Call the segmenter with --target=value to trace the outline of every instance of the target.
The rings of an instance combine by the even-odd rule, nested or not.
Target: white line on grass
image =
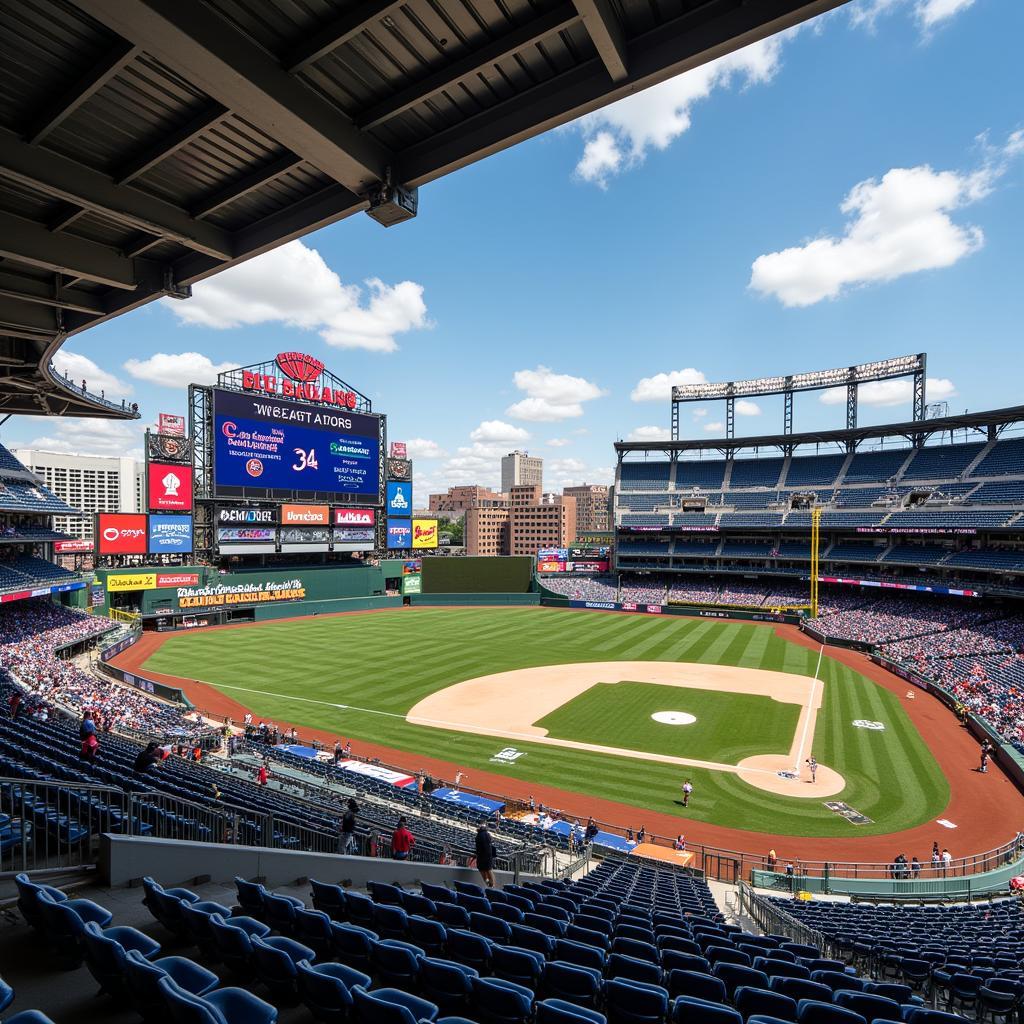
[[[823,643],[819,649],[819,655],[805,711],[804,724],[794,770],[799,776],[809,726],[814,712],[814,697],[816,688],[818,684],[824,646]]]

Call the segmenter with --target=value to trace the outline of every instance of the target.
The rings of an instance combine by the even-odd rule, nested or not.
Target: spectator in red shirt
[[[269,775],[269,772],[265,762],[260,765],[257,774],[257,784],[260,786],[266,786]]]
[[[416,839],[408,829],[405,816],[399,818],[398,825],[393,833],[391,841],[392,858],[398,860],[408,860]]]

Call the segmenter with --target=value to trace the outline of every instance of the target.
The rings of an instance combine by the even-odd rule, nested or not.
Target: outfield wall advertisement
[[[177,593],[178,604],[181,609],[224,607],[230,605],[249,605],[270,602],[305,600],[306,588],[300,578],[283,581],[263,581],[233,585],[219,584],[203,587],[178,588]]]

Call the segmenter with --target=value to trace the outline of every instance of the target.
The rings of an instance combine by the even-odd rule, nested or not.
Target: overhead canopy
[[[193,283],[241,261],[367,208],[381,185],[416,187],[520,141],[828,10],[841,0],[355,0],[23,0],[0,4],[4,59],[0,64],[0,412],[127,416],[132,412],[66,383],[48,367],[63,338],[164,295],[184,297]]]

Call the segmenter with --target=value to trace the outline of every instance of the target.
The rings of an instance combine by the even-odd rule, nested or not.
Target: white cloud
[[[752,265],[750,288],[779,299],[786,307],[802,307],[838,297],[851,287],[892,280],[914,272],[948,267],[977,251],[985,242],[981,227],[955,223],[951,215],[989,195],[998,179],[1007,171],[1009,161],[1024,150],[1021,133],[1013,133],[1003,147],[993,149],[981,138],[985,156],[982,166],[973,172],[935,171],[928,165],[891,169],[880,179],[869,179],[856,184],[839,207],[849,218],[841,237],[825,235],[801,245],[759,256]]]
[[[663,150],[690,128],[692,107],[699,101],[705,99],[717,88],[728,88],[737,81],[744,87],[769,82],[778,70],[783,42],[796,31],[790,30],[760,41],[645,90],[633,94],[579,119],[574,125],[585,138],[584,150],[574,170],[578,178],[606,189],[611,177],[642,164],[650,149]]]
[[[708,409],[700,407],[693,410],[692,414],[694,420],[698,420],[707,417],[708,413]]]
[[[874,31],[880,18],[899,10],[909,10],[923,33],[928,34],[931,30],[973,6],[975,0],[863,0],[850,6],[850,20],[852,24]]]
[[[580,427],[573,429],[571,433],[576,436],[585,436],[589,434],[589,428],[585,427]]]
[[[583,416],[583,403],[607,394],[598,385],[581,377],[555,373],[548,367],[539,364],[535,369],[516,371],[513,379],[517,388],[529,396],[508,407],[507,414],[517,419],[535,422],[553,422]]]
[[[913,397],[913,387],[910,379],[895,379],[883,381],[870,382],[860,385],[858,389],[858,403],[866,406],[886,407],[909,404]],[[954,383],[946,378],[926,378],[926,394],[929,401],[939,401],[953,396],[957,393]],[[819,401],[827,405],[836,405],[845,404],[847,397],[845,386],[826,390],[821,393]]]
[[[627,436],[627,441],[661,441],[670,439],[670,431],[662,427],[651,425],[646,425],[635,428]]]
[[[127,456],[138,459],[143,459],[142,443],[144,424],[88,417],[84,418],[59,418],[47,422],[53,433],[38,437],[28,443],[23,447],[77,455],[118,456]]]
[[[239,367],[240,363],[231,361],[215,364],[206,356],[200,353],[191,351],[176,354],[164,353],[157,353],[145,360],[130,359],[126,361],[125,368],[132,377],[152,383],[179,388],[194,383],[207,385],[216,383],[217,374]]]
[[[632,391],[630,396],[633,401],[671,401],[671,387],[684,385],[706,383],[707,379],[704,373],[692,367],[688,367],[683,369],[660,373],[640,379]]]
[[[408,456],[412,459],[437,459],[446,457],[448,453],[435,441],[421,438],[414,438],[406,442]]]
[[[569,445],[572,443],[570,439],[566,438],[557,437],[549,439],[546,443],[549,447],[558,448],[564,447]]]
[[[525,429],[499,420],[488,420],[480,423],[470,434],[470,439],[475,442],[494,443],[513,443],[527,440],[531,436]]]
[[[57,370],[77,384],[85,380],[88,391],[94,394],[105,393],[107,397],[125,397],[132,393],[131,385],[99,367],[93,360],[79,353],[69,351],[66,347],[62,347],[54,354],[53,362]]]
[[[397,349],[396,334],[430,326],[421,284],[406,280],[390,286],[377,278],[368,279],[363,287],[343,283],[335,272],[329,268],[319,252],[296,240],[196,284],[192,298],[187,301],[162,300],[183,323],[219,329],[274,322],[306,330],[316,330],[326,343],[337,348],[356,348],[389,353]]]
[[[710,422],[704,425],[704,431],[710,433],[721,433],[724,429],[724,424],[718,420],[714,422]]]
[[[738,399],[735,403],[735,414],[741,416],[756,416],[760,415],[762,411],[760,406],[755,402],[745,399]]]

